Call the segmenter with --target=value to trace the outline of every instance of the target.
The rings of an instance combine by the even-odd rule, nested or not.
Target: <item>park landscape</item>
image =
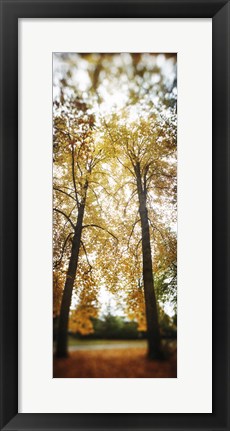
[[[53,378],[177,378],[177,58],[175,53],[53,53],[53,329],[54,339]]]

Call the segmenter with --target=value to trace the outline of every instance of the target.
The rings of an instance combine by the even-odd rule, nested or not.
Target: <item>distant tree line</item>
[[[109,313],[100,318],[91,318],[92,323],[93,327],[93,332],[87,335],[83,335],[78,332],[68,332],[73,336],[80,339],[125,339],[129,340],[134,339],[146,339],[147,335],[146,331],[142,331],[138,330],[138,323],[135,321],[130,321],[120,316],[115,316]],[[176,338],[177,334],[176,325],[176,315],[172,318],[163,312],[161,312],[159,321],[160,325],[160,330],[162,338]],[[58,318],[54,318],[54,340],[57,335],[58,322]]]

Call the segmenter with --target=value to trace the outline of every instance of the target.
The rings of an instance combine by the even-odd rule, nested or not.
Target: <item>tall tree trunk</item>
[[[148,357],[151,359],[162,359],[161,341],[158,318],[158,313],[154,285],[152,262],[152,257],[150,240],[150,236],[148,214],[146,203],[146,192],[144,184],[142,184],[142,180],[140,168],[140,164],[138,162],[135,167],[139,204],[139,212],[141,221],[142,237],[142,246],[143,268],[143,274],[144,290],[146,314],[147,326],[148,348]]]
[[[78,262],[80,246],[83,221],[85,205],[85,203],[82,203],[79,208],[78,216],[74,234],[72,244],[71,254],[67,273],[65,285],[62,298],[59,320],[57,342],[56,357],[66,357],[68,354],[68,326],[69,314],[74,282],[75,280]]]

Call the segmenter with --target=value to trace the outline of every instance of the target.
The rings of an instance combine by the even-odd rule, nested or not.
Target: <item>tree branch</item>
[[[72,174],[73,182],[75,193],[75,195],[78,207],[79,207],[79,203],[78,198],[76,185],[75,176],[75,171],[74,162],[75,164],[74,155],[74,149],[72,145]]]
[[[126,202],[123,212],[125,216],[126,214],[127,208],[129,204],[133,198],[137,193],[137,190],[134,190],[128,200],[127,203]]]
[[[94,189],[90,185],[88,186],[90,190],[91,190],[95,197],[98,205],[100,209],[101,212],[103,212],[103,210],[102,206],[99,201],[98,197]]]
[[[91,272],[93,268],[89,261],[87,252],[84,244],[82,240],[81,239],[81,244],[83,248],[86,258],[88,265],[90,269],[89,268],[89,272]]]
[[[135,177],[135,176],[132,170],[127,166],[117,157],[116,158],[122,166],[130,172],[133,177]]]
[[[68,193],[63,190],[60,189],[56,187],[54,187],[52,188],[56,191],[58,191],[68,196],[69,197],[71,197],[75,202],[75,199],[72,195]]]
[[[154,224],[152,222],[148,216],[148,219],[150,223],[151,227],[152,225],[153,230],[155,230],[159,233],[161,237],[163,242],[166,249],[169,247],[169,242],[168,244],[164,236],[159,228]]]
[[[130,240],[134,231],[134,229],[137,223],[141,221],[139,218],[138,220],[137,220],[133,223],[131,232],[128,240],[127,247],[128,248],[129,248]]]
[[[102,188],[102,191],[103,189],[105,193],[112,198],[117,202],[118,202],[117,198],[106,189],[103,185],[96,181],[90,181],[91,184],[95,184]]]
[[[110,235],[118,242],[118,238],[111,232],[107,230],[107,229],[100,226],[96,224],[87,224],[89,225],[85,225],[81,228],[83,229],[89,227],[93,227],[98,228],[106,232]]]
[[[69,239],[71,236],[72,234],[73,236],[73,232],[71,232],[66,238],[63,245],[61,255],[57,262],[54,263],[54,268],[55,268],[60,265],[61,262],[65,251],[65,248]]]
[[[75,228],[74,224],[70,218],[69,216],[68,216],[62,211],[57,208],[54,208],[53,211],[55,211],[63,215],[69,222],[74,230],[75,230]]]

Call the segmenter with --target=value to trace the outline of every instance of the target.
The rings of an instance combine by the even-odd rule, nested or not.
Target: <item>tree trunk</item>
[[[66,357],[68,354],[68,326],[69,314],[74,283],[76,275],[80,246],[85,204],[86,203],[81,204],[79,209],[77,221],[73,238],[72,245],[71,254],[67,273],[65,285],[62,298],[59,320],[56,355],[58,357]]]
[[[162,359],[161,341],[158,318],[158,313],[154,285],[152,262],[152,257],[150,240],[150,236],[148,214],[146,203],[146,192],[145,188],[142,184],[141,172],[139,163],[137,163],[135,167],[138,194],[139,204],[139,212],[141,221],[142,237],[142,246],[143,268],[143,274],[144,290],[146,314],[147,326],[148,350],[148,357],[151,359]]]

